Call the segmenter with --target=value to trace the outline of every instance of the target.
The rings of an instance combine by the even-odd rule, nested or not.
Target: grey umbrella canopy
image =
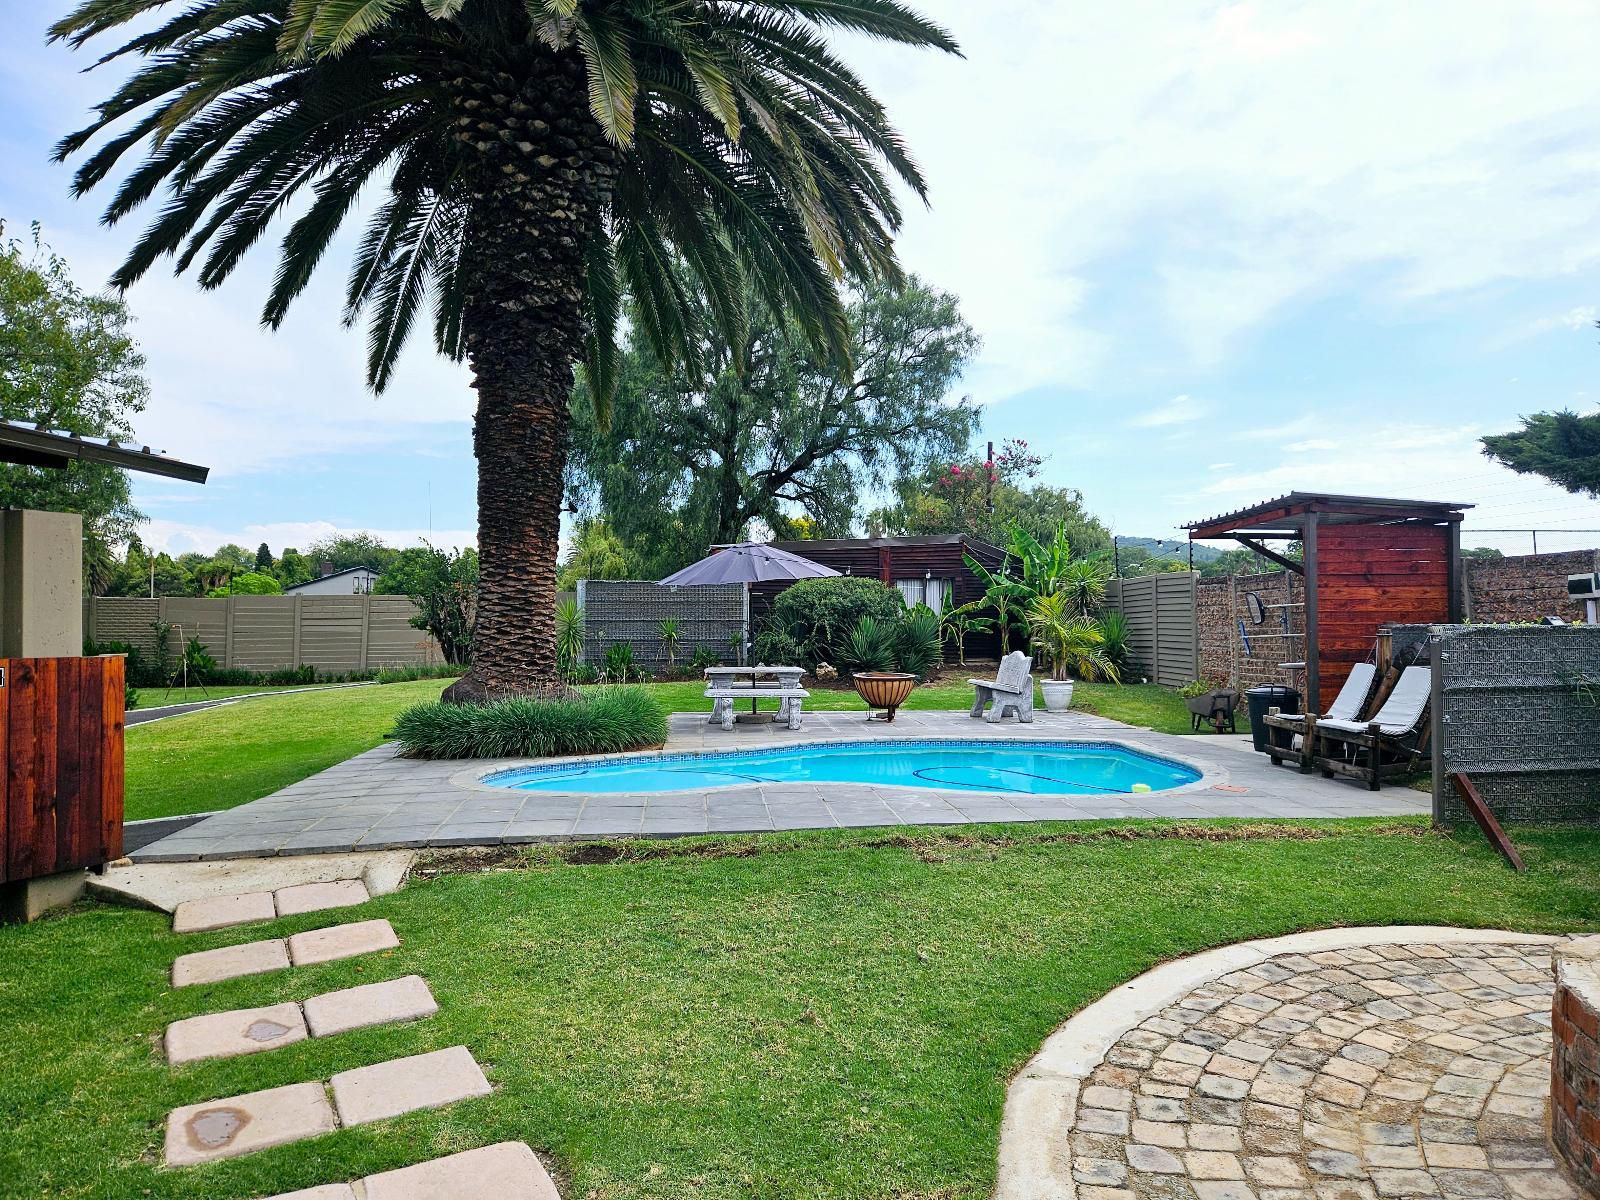
[[[839,576],[840,572],[795,554],[762,543],[737,543],[722,548],[660,581],[663,586],[704,586],[724,584],[747,584],[771,581],[793,581],[802,579]]]

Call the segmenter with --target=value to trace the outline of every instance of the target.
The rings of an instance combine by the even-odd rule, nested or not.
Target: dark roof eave
[[[0,420],[0,460],[56,469],[64,468],[73,461],[97,462],[139,472],[204,484],[209,474],[209,467],[188,463],[142,448],[135,450],[111,443],[22,426]]]

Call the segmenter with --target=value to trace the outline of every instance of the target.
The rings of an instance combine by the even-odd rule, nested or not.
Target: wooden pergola
[[[1191,540],[1231,539],[1304,578],[1306,709],[1324,713],[1355,663],[1367,660],[1381,625],[1393,623],[1451,623],[1461,621],[1460,526],[1467,504],[1293,491],[1283,496],[1185,526]],[[1298,561],[1285,553],[1290,542],[1300,542],[1303,556]]]

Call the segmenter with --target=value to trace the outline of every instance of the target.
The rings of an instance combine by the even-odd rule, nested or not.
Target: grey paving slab
[[[808,713],[804,730],[794,733],[779,726],[738,726],[728,733],[707,724],[704,713],[672,716],[668,752],[774,747],[823,742],[944,738],[1014,741],[1067,739],[1111,741],[1189,762],[1206,772],[1202,782],[1187,788],[1139,796],[1013,797],[942,790],[756,783],[702,792],[649,795],[521,792],[479,784],[476,779],[520,762],[425,762],[400,759],[391,746],[368,752],[268,797],[206,819],[134,852],[136,861],[190,861],[277,854],[344,853],[356,848],[450,846],[584,837],[651,836],[821,827],[1093,819],[1230,817],[1303,819],[1426,813],[1428,797],[1401,787],[1371,794],[1356,784],[1274,767],[1240,738],[1159,734],[1080,713],[1040,714],[1031,726],[970,721],[963,712],[902,712],[894,724],[866,723],[858,712]]]
[[[173,986],[180,987],[197,985],[289,968],[290,960],[286,943],[281,938],[180,955],[174,962],[171,972]]]
[[[304,1040],[309,1033],[299,1005],[290,1002],[269,1006],[208,1014],[174,1022],[167,1027],[164,1043],[169,1062],[176,1066],[205,1059],[232,1057],[262,1052]]]
[[[523,1143],[508,1142],[467,1151],[377,1175],[369,1176],[364,1182],[366,1200],[560,1200],[555,1184],[530,1148]]]
[[[307,999],[303,1004],[305,1024],[312,1036],[322,1037],[381,1024],[422,1019],[438,1012],[438,1006],[426,982],[420,976],[411,975],[400,978],[327,993]]]
[[[164,1151],[165,1164],[170,1167],[190,1166],[238,1156],[333,1131],[335,1124],[334,1115],[321,1082],[313,1082],[291,1085],[175,1109],[168,1117]]]
[[[350,1126],[373,1122],[416,1110],[441,1107],[465,1099],[486,1095],[492,1090],[477,1063],[465,1045],[403,1058],[339,1073],[329,1081],[341,1123]]]

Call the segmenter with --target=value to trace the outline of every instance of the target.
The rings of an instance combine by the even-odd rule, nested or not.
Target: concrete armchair
[[[989,723],[1000,722],[1009,709],[1021,723],[1032,723],[1034,707],[1034,682],[1031,676],[1032,659],[1018,650],[1003,657],[995,679],[969,679],[975,690],[974,702],[969,715],[973,718],[984,716]],[[985,717],[985,706],[990,706],[990,710]]]

